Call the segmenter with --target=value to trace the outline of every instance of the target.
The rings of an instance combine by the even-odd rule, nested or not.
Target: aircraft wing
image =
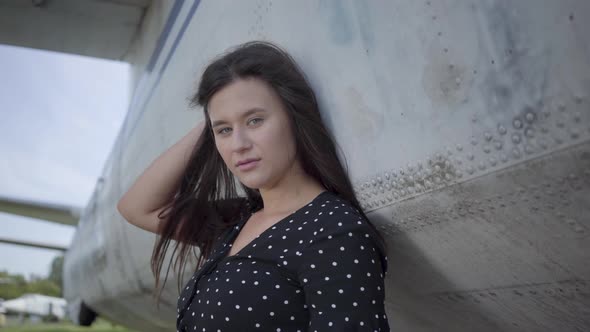
[[[102,58],[122,61],[130,50],[130,46],[138,31],[146,9],[150,6],[151,0],[36,0],[29,1],[14,0],[5,0],[0,2],[0,44],[6,44]]]
[[[49,221],[62,224],[75,226],[78,222],[82,209],[77,207],[62,205],[51,203],[5,197],[0,197],[0,212],[2,212]]]
[[[76,226],[80,217],[82,209],[77,207],[62,205],[51,203],[5,197],[0,196],[0,212],[39,219],[46,221],[67,225]],[[67,251],[67,246],[58,245],[18,239],[0,236],[0,243],[20,245],[44,249]]]

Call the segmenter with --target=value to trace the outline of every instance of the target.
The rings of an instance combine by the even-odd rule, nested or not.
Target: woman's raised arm
[[[144,172],[138,177],[134,183],[120,199],[117,205],[118,211],[128,222],[140,228],[158,234],[160,220],[157,215],[164,209],[165,205],[176,192],[180,184],[181,177],[184,172],[194,147],[204,128],[205,120],[202,120],[182,138],[156,158]]]

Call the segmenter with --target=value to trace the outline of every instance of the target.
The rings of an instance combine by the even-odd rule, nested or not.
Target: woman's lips
[[[239,165],[238,164],[238,168],[242,171],[245,171],[250,170],[256,167],[259,161],[260,160],[253,160],[255,161],[250,161],[250,162]]]

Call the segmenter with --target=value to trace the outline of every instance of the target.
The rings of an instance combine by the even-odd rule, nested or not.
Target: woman
[[[200,254],[194,275],[183,287],[178,300],[177,331],[231,331],[244,330],[279,331],[390,331],[384,307],[384,278],[387,270],[386,243],[360,208],[348,176],[339,159],[334,140],[323,124],[314,93],[293,59],[279,47],[268,42],[252,41],[241,45],[217,57],[205,70],[191,105],[203,107],[205,119],[183,138],[154,161],[120,200],[117,208],[129,222],[160,235],[153,252],[152,263],[157,289],[163,260],[170,240],[174,239],[181,248],[173,266],[180,264],[179,277],[183,272],[190,249],[199,246]],[[243,194],[238,195],[235,177]],[[190,159],[183,158],[190,151]]]

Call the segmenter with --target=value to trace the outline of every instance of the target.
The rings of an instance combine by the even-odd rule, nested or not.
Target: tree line
[[[58,297],[63,297],[62,290],[62,285],[63,255],[55,258],[52,262],[48,276],[40,276],[32,275],[28,281],[22,274],[12,274],[5,270],[0,271],[0,298],[7,300],[17,298],[27,293],[43,294],[44,295]]]

